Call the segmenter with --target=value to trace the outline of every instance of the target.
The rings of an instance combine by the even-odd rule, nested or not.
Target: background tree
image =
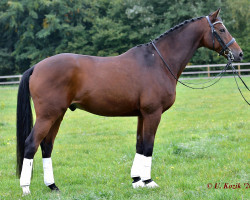
[[[249,0],[239,0],[236,2],[232,0],[223,0],[219,1],[205,0],[197,1],[191,0],[175,0],[171,1],[165,0],[140,0],[136,1],[132,0],[33,0],[32,2],[28,0],[0,0],[0,74],[18,74],[23,72],[28,68],[41,60],[45,58],[60,53],[67,52],[103,56],[117,55],[122,53],[136,45],[149,42],[149,39],[153,39],[173,26],[178,24],[187,19],[206,15],[220,7],[222,8],[221,15],[227,27],[244,51],[245,62],[250,60],[249,44]],[[223,63],[226,61],[215,53],[208,50],[200,48],[191,60],[192,64]]]

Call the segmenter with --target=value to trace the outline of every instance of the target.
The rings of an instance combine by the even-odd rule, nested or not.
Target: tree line
[[[187,19],[206,15],[221,7],[221,16],[230,33],[235,37],[238,43],[243,48],[245,61],[249,60],[250,56],[249,37],[249,4],[248,0],[222,0],[218,1],[210,0],[202,0],[200,1],[190,0],[83,0],[12,0],[1,0],[0,5],[0,75],[21,73],[34,64],[47,57],[64,52],[102,56],[108,56],[121,54],[134,46],[148,42],[167,30]],[[190,62],[193,64],[224,63],[226,61],[215,53],[204,49],[199,49]]]

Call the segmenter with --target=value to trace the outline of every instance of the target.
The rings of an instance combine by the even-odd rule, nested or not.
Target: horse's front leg
[[[136,152],[131,170],[131,177],[133,180],[132,184],[133,188],[144,187],[145,185],[146,184],[142,182],[141,177],[141,173],[143,166],[143,158],[144,160],[143,151],[143,117],[141,116],[138,117],[137,134],[136,151]]]
[[[159,110],[149,114],[147,113],[143,113],[141,118],[139,117],[138,123],[137,138],[136,153],[135,157],[131,171],[131,176],[133,179],[133,186],[134,188],[139,187],[150,187],[150,188],[159,186],[151,179],[151,172],[152,158],[154,142],[156,132],[161,118],[161,114],[162,114],[161,110]]]

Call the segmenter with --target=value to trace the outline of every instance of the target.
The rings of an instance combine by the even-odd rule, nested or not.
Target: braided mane
[[[191,22],[194,22],[203,18],[204,18],[204,16],[200,16],[202,17],[193,18],[189,20],[186,20],[179,24],[171,28],[153,40],[155,41],[159,40],[159,39],[168,34],[171,32],[172,32],[187,24]],[[148,46],[148,45],[152,43],[150,42],[145,44],[144,45]],[[138,47],[142,46],[144,44],[142,44],[140,45],[136,46]]]

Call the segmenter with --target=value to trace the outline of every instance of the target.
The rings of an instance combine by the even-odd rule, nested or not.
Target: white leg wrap
[[[140,180],[132,183],[133,188],[146,187],[151,188],[160,187],[153,181],[152,181],[146,184],[142,181],[145,181],[151,179],[151,171],[152,161],[152,157],[147,157],[143,155],[139,154],[136,153],[134,160],[133,165],[131,169],[131,177],[139,177],[142,179]]]
[[[131,175],[132,179],[134,177],[140,177],[141,175],[142,170],[143,168],[143,164],[144,156],[140,154],[136,153],[135,156],[131,170]]]
[[[43,158],[43,162],[44,178],[44,182],[46,186],[48,186],[54,183],[54,178],[52,164],[52,159],[50,158]]]
[[[32,171],[33,159],[28,159],[24,158],[23,163],[21,175],[20,180],[20,186],[22,187],[31,185],[30,184]]]
[[[152,157],[149,157],[143,156],[143,169],[140,174],[141,174],[141,178],[143,182],[144,181],[150,179],[151,179],[151,169],[152,161]]]

